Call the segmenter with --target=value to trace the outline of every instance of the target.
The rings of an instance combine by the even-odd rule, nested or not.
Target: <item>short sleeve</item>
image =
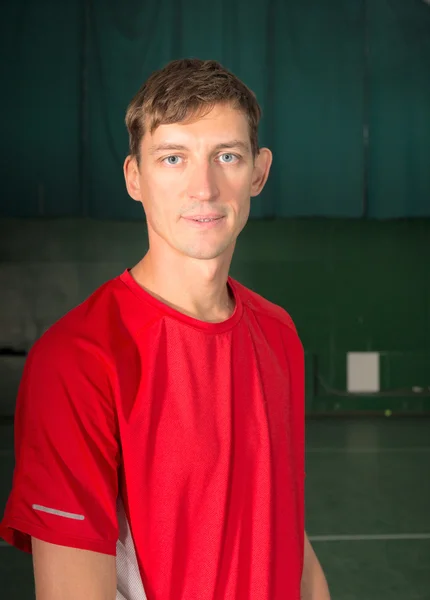
[[[119,447],[111,367],[95,344],[71,333],[61,332],[57,324],[43,336],[33,347],[28,356],[19,388],[15,416],[15,465],[12,488],[0,528],[0,535],[9,543],[24,551],[31,552],[31,536],[55,544],[115,555],[118,530],[116,507],[118,486]]]

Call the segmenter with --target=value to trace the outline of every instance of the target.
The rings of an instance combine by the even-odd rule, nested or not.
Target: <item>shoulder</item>
[[[118,378],[118,362],[122,355],[126,363],[129,356],[130,341],[131,337],[127,330],[130,324],[126,316],[137,312],[129,305],[131,294],[122,296],[121,280],[114,279],[101,286],[80,304],[72,309],[50,327],[45,332],[32,346],[25,362],[19,386],[16,407],[17,418],[22,427],[29,415],[41,427],[45,427],[51,432],[56,428],[87,420],[86,427],[89,432],[94,425],[99,432],[105,426],[112,432],[115,428],[116,394]]]
[[[236,281],[230,278],[230,281],[236,292],[240,297],[243,305],[253,312],[257,316],[266,317],[284,326],[296,334],[298,333],[292,318],[286,310],[280,306],[272,302]]]
[[[135,331],[140,330],[153,321],[154,317],[150,307],[143,306],[137,297],[133,295],[123,281],[121,275],[108,281],[99,287],[87,298],[81,303],[73,308],[49,327],[41,337],[33,346],[29,354],[29,358],[38,357],[42,360],[46,359],[55,364],[62,363],[66,359],[70,359],[75,365],[77,361],[82,362],[82,357],[90,355],[94,361],[98,358],[107,363],[114,361],[115,355],[129,345],[134,336]]]

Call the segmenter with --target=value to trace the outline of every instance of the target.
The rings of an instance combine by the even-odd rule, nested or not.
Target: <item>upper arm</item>
[[[114,556],[73,548],[55,545],[40,540],[32,538],[34,573],[37,600],[115,600],[116,592],[116,568]]]
[[[117,511],[119,448],[111,372],[97,348],[87,340],[60,330],[56,326],[35,345],[27,359],[19,390],[15,415],[15,466],[12,489],[0,530],[2,537],[22,550],[32,551],[31,537],[56,545],[102,553],[115,556],[118,533]]]

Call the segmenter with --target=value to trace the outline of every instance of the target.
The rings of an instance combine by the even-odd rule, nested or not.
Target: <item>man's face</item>
[[[236,239],[248,219],[250,208],[250,197],[258,194],[264,185],[270,167],[271,157],[270,151],[265,150],[254,160],[251,151],[248,123],[243,113],[225,105],[217,105],[205,116],[189,122],[161,125],[152,133],[146,132],[141,143],[140,166],[132,159],[127,159],[125,169],[128,191],[133,198],[142,202],[146,215],[149,233],[150,244],[172,249],[188,257],[199,259],[213,259],[232,249]]]

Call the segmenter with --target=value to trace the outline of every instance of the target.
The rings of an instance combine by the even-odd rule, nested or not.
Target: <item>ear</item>
[[[127,190],[132,199],[137,201],[141,201],[141,193],[139,175],[139,169],[136,158],[129,155],[125,160],[123,169],[126,185]]]
[[[251,189],[251,197],[257,196],[261,193],[268,178],[272,161],[272,152],[267,148],[261,148],[258,155],[256,157],[254,163],[254,169],[252,182]]]

